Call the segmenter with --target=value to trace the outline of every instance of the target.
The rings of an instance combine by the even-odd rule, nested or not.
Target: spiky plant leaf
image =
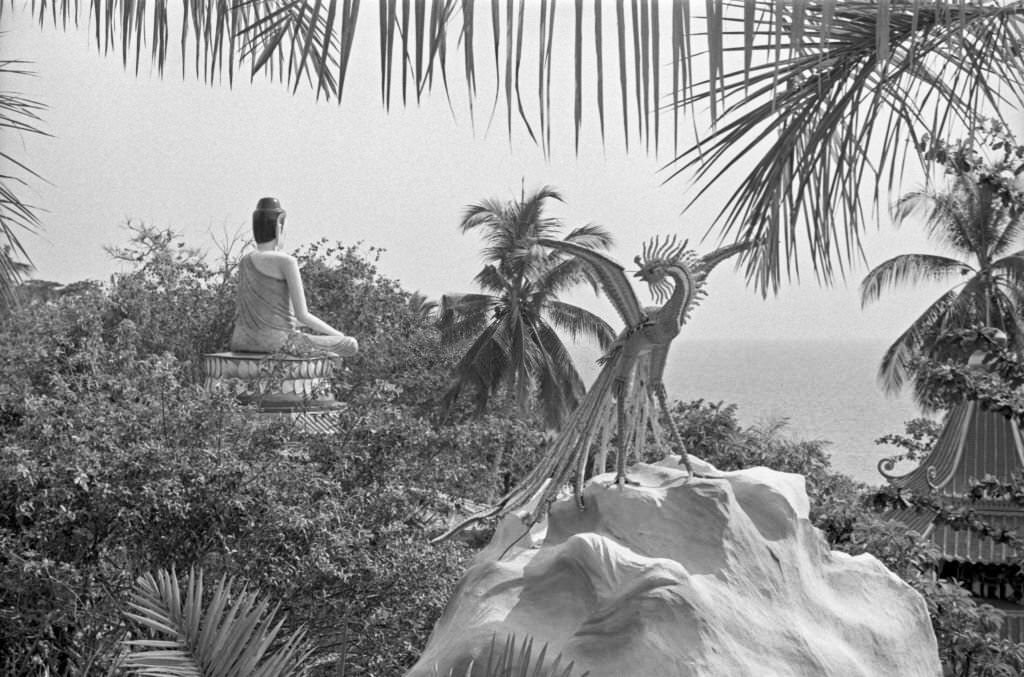
[[[289,677],[307,674],[312,650],[306,641],[303,629],[282,637],[283,618],[277,620],[277,610],[255,592],[242,589],[236,592],[232,580],[222,577],[213,590],[208,604],[203,608],[204,589],[202,572],[193,570],[187,575],[184,596],[175,572],[161,569],[138,578],[125,615],[150,635],[145,638],[128,640],[124,643],[132,650],[121,665],[132,674],[147,677]]]
[[[493,633],[488,647],[486,663],[479,664],[476,658],[471,659],[462,669],[451,668],[445,677],[588,677],[589,670],[578,674],[573,672],[575,665],[572,660],[563,665],[563,656],[560,652],[550,659],[548,656],[548,643],[544,643],[537,652],[532,636],[520,641],[514,633],[508,634],[498,650],[499,644],[497,633]],[[441,677],[436,665],[433,671],[434,677]]]

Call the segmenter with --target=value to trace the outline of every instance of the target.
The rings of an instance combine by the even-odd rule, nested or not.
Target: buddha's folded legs
[[[297,334],[296,342],[307,347],[325,350],[336,354],[342,357],[351,357],[358,353],[358,344],[355,338],[348,336],[335,336],[308,334]]]

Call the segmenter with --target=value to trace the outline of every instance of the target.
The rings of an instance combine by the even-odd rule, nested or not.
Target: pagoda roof
[[[936,511],[926,508],[908,508],[890,513],[886,517],[900,522],[932,542],[940,549],[944,560],[994,564],[1017,564],[1020,560],[1020,554],[1010,545],[968,529],[956,529],[948,524],[935,522]],[[978,518],[997,531],[1015,531],[1020,535],[1024,530],[1024,510],[1010,511],[1003,502],[1001,509],[991,511],[971,505],[976,511]]]
[[[1012,419],[985,409],[977,401],[964,401],[950,411],[932,451],[922,464],[904,475],[891,475],[885,471],[893,466],[885,461],[879,464],[879,471],[891,485],[914,495],[934,497],[946,505],[961,506],[973,510],[979,519],[994,529],[1012,531],[1024,536],[1024,508],[1005,500],[969,500],[974,483],[990,475],[1007,482],[1014,473],[1024,472],[1024,441],[1019,427]],[[935,522],[936,511],[922,507],[911,507],[890,512],[887,517],[901,522],[930,540],[941,549],[943,559],[979,563],[1010,563],[1019,561],[1020,557],[1013,548],[968,529],[955,529],[948,524]]]
[[[920,495],[929,494],[952,497],[962,497],[969,494],[974,483],[990,474],[1007,482],[1013,474],[1024,470],[1024,443],[1020,429],[1015,422],[999,413],[986,410],[975,401],[966,401],[958,404],[950,412],[931,453],[918,467],[901,476],[891,475],[885,471],[892,466],[885,461],[879,464],[879,472],[894,486]]]

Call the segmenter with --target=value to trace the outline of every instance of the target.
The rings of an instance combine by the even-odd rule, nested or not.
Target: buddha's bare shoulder
[[[254,261],[274,265],[283,265],[292,263],[296,263],[295,257],[287,253],[279,251],[254,251],[249,254]]]

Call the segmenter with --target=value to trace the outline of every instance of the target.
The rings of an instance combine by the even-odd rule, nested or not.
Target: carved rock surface
[[[573,676],[608,677],[640,676],[761,677],[906,677],[942,675],[935,640],[923,598],[874,558],[831,551],[821,534],[809,522],[804,477],[757,468],[690,480],[671,460],[661,465],[635,464],[628,474],[639,486],[611,487],[612,475],[595,477],[584,492],[586,508],[580,511],[571,498],[554,503],[546,533],[535,533],[512,543],[523,531],[514,517],[501,524],[490,547],[482,551],[463,578],[410,677],[462,675],[472,660],[474,677],[482,674],[493,637],[499,650],[509,633],[534,640],[534,660],[546,642],[546,656],[574,661]]]

